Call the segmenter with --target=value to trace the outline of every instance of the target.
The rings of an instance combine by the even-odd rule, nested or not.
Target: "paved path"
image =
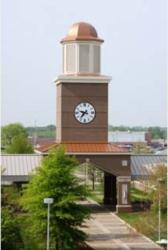
[[[88,234],[88,238],[86,242],[91,249],[100,250],[160,250],[161,248],[149,239],[141,234],[137,233],[134,229],[130,227],[114,213],[113,213],[97,204],[91,201],[87,201],[83,203],[87,206],[91,207],[93,212],[90,219],[85,222],[85,227],[81,229]]]

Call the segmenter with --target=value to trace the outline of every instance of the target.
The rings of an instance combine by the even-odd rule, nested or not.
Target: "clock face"
[[[86,124],[92,122],[95,117],[96,112],[95,111],[94,107],[89,103],[85,102],[81,102],[83,103],[78,104],[75,109],[75,118],[81,123]]]

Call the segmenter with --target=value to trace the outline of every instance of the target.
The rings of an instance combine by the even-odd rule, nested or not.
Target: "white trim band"
[[[111,81],[112,77],[108,76],[82,76],[66,75],[61,75],[53,81],[57,84],[60,84],[61,82],[68,83],[109,83]]]
[[[116,205],[116,208],[127,207],[132,207],[131,203],[129,206],[129,204],[127,205]]]
[[[131,180],[131,176],[118,176],[117,178],[117,182],[130,182]]]

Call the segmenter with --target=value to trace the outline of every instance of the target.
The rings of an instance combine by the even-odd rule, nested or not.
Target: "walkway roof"
[[[11,155],[6,154],[1,156],[1,163],[2,181],[17,182],[27,181],[29,177],[29,176],[32,172],[34,170],[39,166],[43,155],[39,154],[37,154],[17,155],[19,154]],[[166,163],[167,157],[166,155],[132,155],[131,158],[131,171],[132,179],[144,179],[151,175],[154,169],[159,164]]]
[[[35,168],[39,166],[40,163],[43,156],[42,155],[28,154],[5,154],[1,156],[1,171],[2,175],[1,177],[2,181],[17,182],[23,182],[28,180],[29,176]]]
[[[158,165],[162,164],[166,164],[167,160],[167,156],[165,155],[131,155],[131,167],[132,179],[147,179],[153,172]]]

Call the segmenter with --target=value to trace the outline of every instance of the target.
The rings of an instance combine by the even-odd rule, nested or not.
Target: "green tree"
[[[148,199],[152,201],[152,205],[150,210],[143,212],[143,214],[139,213],[139,218],[133,217],[137,215],[130,214],[130,219],[126,221],[128,222],[140,232],[144,234],[148,237],[155,241],[158,240],[158,209],[159,199],[160,197],[161,205],[161,238],[166,238],[167,236],[167,167],[162,164],[154,167],[155,170],[149,180],[149,184],[148,189],[150,186],[149,193],[146,193],[146,198],[144,196],[145,200],[148,196]],[[159,184],[159,180],[161,181]],[[138,195],[137,190],[136,193]],[[129,215],[124,215],[127,216]]]
[[[85,218],[88,218],[89,212],[87,208],[79,204],[79,200],[86,195],[86,188],[80,183],[78,179],[74,174],[75,171],[78,164],[75,158],[65,155],[64,150],[60,147],[56,152],[52,151],[49,155],[43,158],[41,165],[36,172],[27,186],[23,191],[23,195],[21,200],[24,210],[29,213],[28,220],[31,221],[31,230],[30,228],[31,235],[40,235],[43,240],[46,233],[47,206],[43,202],[44,197],[51,197],[55,200],[51,207],[51,237],[52,241],[51,244],[54,249],[68,250],[69,249],[77,249],[77,245],[85,239],[85,235],[79,228]]]
[[[5,152],[6,150],[6,153],[14,154],[18,153],[16,154],[32,153],[33,153],[33,149],[32,145],[28,142],[28,139],[22,134],[18,134],[20,135],[15,136],[12,140],[10,145],[7,146]]]
[[[155,168],[155,172],[154,170],[153,174],[150,179],[150,183],[153,188],[152,192],[150,194],[150,199],[151,197],[153,202],[152,209],[153,207],[154,211],[158,211],[158,203],[159,197],[160,195],[161,207],[162,213],[166,213],[167,211],[167,167],[163,164],[161,164],[156,167]]]
[[[2,147],[4,147],[4,148],[9,145],[11,144],[13,138],[19,135],[24,135],[22,136],[27,137],[27,132],[25,128],[24,128],[22,124],[18,123],[12,123],[14,124],[10,124],[2,127],[1,136],[2,136],[1,140],[2,138]]]
[[[52,125],[48,125],[47,124],[46,129],[55,130],[56,128],[56,126],[51,124]]]
[[[1,243],[2,249],[9,250],[14,250],[21,249],[22,246],[23,248],[23,241],[21,233],[21,229],[19,223],[18,213],[20,210],[19,203],[18,203],[20,196],[20,194],[15,186],[11,185],[13,186],[2,186],[1,191]]]
[[[20,209],[19,203],[20,195],[21,195],[18,189],[15,185],[12,185],[8,186],[2,186],[1,189],[1,206],[3,207],[7,207],[12,209],[14,213],[15,212],[18,212]]]
[[[149,127],[148,130],[151,134],[153,140],[154,139],[166,139],[167,138],[166,133],[167,129],[166,128],[158,127]]]
[[[23,245],[21,237],[20,230],[18,224],[17,217],[15,217],[13,211],[7,207],[2,207],[1,212],[1,245],[2,249],[7,250],[16,250],[21,249],[21,248]]]

